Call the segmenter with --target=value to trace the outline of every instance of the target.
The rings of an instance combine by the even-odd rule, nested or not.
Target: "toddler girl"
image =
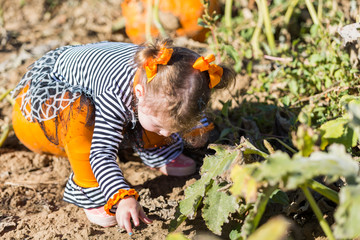
[[[135,150],[146,165],[152,168],[157,168],[166,175],[185,176],[195,172],[195,161],[182,154],[183,146],[182,136],[192,136],[208,131],[211,127],[203,117],[203,113],[208,102],[213,88],[225,88],[234,75],[230,70],[210,63],[215,60],[213,54],[205,58],[186,48],[172,47],[170,40],[159,40],[154,44],[140,46],[127,43],[105,42],[74,46],[65,46],[49,52],[34,63],[13,91],[15,102],[13,113],[13,124],[16,135],[23,144],[33,151],[43,153],[48,153],[68,157],[73,171],[68,180],[63,199],[84,209],[89,221],[105,227],[117,224],[132,235],[131,218],[135,226],[139,225],[139,219],[145,223],[152,223],[137,201],[138,193],[127,184],[116,161],[118,149],[130,144]]]

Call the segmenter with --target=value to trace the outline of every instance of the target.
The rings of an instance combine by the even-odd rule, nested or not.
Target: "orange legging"
[[[26,147],[35,152],[40,153],[48,153],[60,156],[68,157],[72,169],[74,173],[74,182],[81,187],[89,188],[99,186],[91,169],[89,158],[92,138],[94,127],[94,122],[95,114],[94,107],[90,99],[82,95],[78,99],[63,110],[59,112],[56,118],[41,122],[29,122],[23,115],[20,110],[21,98],[17,98],[14,105],[12,117],[14,130],[17,137]],[[155,133],[147,132],[143,134],[144,148],[158,147],[167,144],[169,140]],[[24,89],[19,95],[23,94],[28,89]]]

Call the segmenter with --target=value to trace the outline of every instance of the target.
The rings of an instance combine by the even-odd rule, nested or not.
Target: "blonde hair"
[[[140,70],[139,83],[144,86],[145,95],[144,100],[144,105],[153,111],[155,115],[160,115],[168,117],[166,121],[168,126],[168,130],[174,132],[185,132],[197,125],[209,101],[212,92],[209,86],[209,76],[207,71],[201,72],[191,67],[200,55],[189,49],[181,47],[172,47],[172,40],[166,39],[162,40],[158,40],[153,44],[147,44],[141,45],[135,56],[135,62]],[[144,67],[143,67],[147,60],[152,57],[155,58],[163,46],[173,49],[173,53],[169,61],[166,65],[157,65],[157,74],[151,82],[147,83],[147,79]],[[235,77],[234,72],[225,66],[222,66],[224,70],[220,83],[214,89],[225,88]]]

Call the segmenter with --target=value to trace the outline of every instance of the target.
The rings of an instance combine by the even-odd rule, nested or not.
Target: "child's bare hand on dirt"
[[[131,222],[131,218],[135,226],[139,226],[140,222],[139,223],[139,219],[143,222],[147,224],[153,223],[152,222],[152,220],[148,218],[143,209],[136,199],[134,197],[130,196],[131,197],[126,197],[119,202],[118,205],[116,212],[116,219],[118,224],[120,228],[125,229],[128,233],[130,236],[133,232]]]

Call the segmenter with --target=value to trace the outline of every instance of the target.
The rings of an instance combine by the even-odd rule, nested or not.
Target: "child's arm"
[[[130,188],[126,182],[116,160],[118,148],[123,138],[122,132],[127,120],[126,107],[118,97],[120,93],[115,93],[109,90],[96,97],[95,125],[91,147],[90,162],[91,167],[97,181],[107,200],[107,202],[104,207],[109,214],[116,214],[116,218],[120,227],[125,227],[128,232],[132,234],[130,219],[133,219],[135,226],[139,225],[139,219],[148,223],[152,222],[144,213],[140,205],[133,196],[137,198],[138,194],[135,190]],[[114,205],[118,205],[115,213]]]
[[[135,226],[137,226],[140,224],[139,219],[143,222],[147,224],[153,223],[152,222],[152,220],[148,218],[146,214],[144,212],[141,206],[134,197],[130,196],[119,201],[118,206],[116,212],[116,219],[120,228],[124,229],[130,234],[128,235],[132,235],[133,232],[130,219],[131,221],[131,218]]]

